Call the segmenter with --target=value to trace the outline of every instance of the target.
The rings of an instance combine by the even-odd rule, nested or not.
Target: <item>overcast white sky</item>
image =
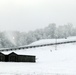
[[[47,27],[49,23],[56,23],[58,25],[63,25],[69,23],[73,23],[71,24],[76,25],[76,0],[0,0],[0,31],[11,30],[27,31],[26,32],[28,31],[37,29],[46,27],[46,25]]]

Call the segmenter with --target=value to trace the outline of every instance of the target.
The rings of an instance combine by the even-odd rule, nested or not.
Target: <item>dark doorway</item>
[[[5,62],[8,62],[8,55],[6,55],[5,58]]]

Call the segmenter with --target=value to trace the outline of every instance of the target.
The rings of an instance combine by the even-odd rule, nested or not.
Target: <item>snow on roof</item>
[[[35,56],[32,54],[28,54],[24,51],[23,50],[19,51],[12,51],[0,52],[2,53],[6,55],[7,55],[13,52],[17,54],[18,55],[24,55]]]

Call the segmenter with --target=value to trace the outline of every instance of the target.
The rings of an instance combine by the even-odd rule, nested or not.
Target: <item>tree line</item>
[[[76,27],[75,27],[71,24],[69,24],[57,26],[56,25],[55,23],[52,23],[50,24],[46,27],[42,29],[38,29],[34,31],[29,31],[28,33],[24,32],[16,31],[6,31],[0,32],[0,48],[8,48],[22,46],[27,45],[35,41],[43,39],[48,39],[61,38],[65,38],[66,39],[70,36],[76,36]]]

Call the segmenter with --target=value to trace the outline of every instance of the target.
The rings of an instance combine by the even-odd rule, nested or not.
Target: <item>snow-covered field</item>
[[[36,57],[36,63],[31,63],[23,62],[25,63],[19,62],[21,63],[13,62],[0,62],[0,75],[76,75],[76,44],[74,43],[70,44],[60,45],[57,46],[57,50],[55,50],[55,46],[49,46],[36,48],[28,49],[23,50],[15,51],[17,53],[31,55],[35,55]],[[9,52],[2,52],[6,54]]]
[[[72,37],[67,37],[67,39],[63,38],[59,39],[44,39],[34,42],[30,44],[31,46],[34,45],[40,45],[53,43],[60,42],[72,41],[76,41],[76,36],[70,36]]]

